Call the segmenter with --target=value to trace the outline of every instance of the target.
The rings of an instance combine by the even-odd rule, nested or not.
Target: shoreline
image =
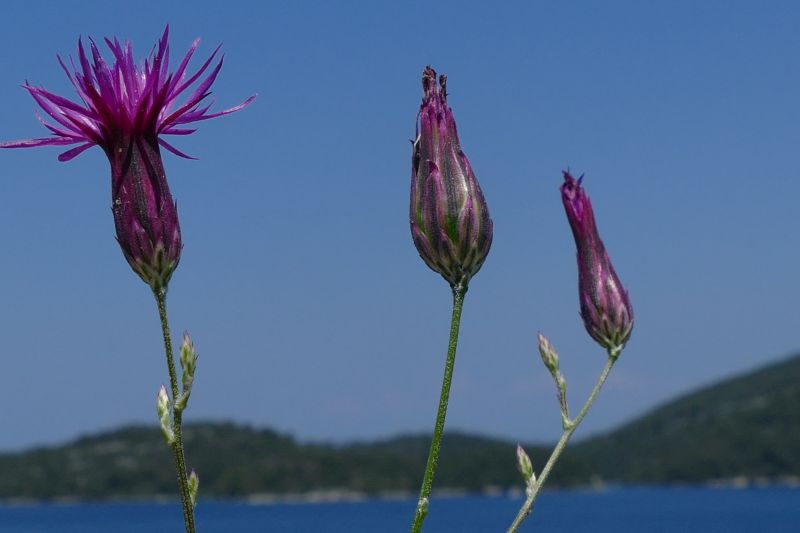
[[[202,499],[202,503],[219,504],[236,504],[256,506],[285,505],[304,505],[348,503],[353,504],[375,502],[416,502],[416,493],[409,491],[386,491],[371,493],[346,489],[320,489],[301,493],[256,493],[234,497],[214,497]],[[783,476],[776,478],[749,478],[743,475],[731,478],[711,480],[700,483],[630,484],[596,482],[592,484],[570,487],[550,487],[546,492],[604,493],[620,490],[665,490],[686,489],[729,490],[800,489],[800,476]],[[10,498],[0,499],[0,508],[52,506],[58,507],[93,505],[171,505],[180,501],[172,495],[150,495],[96,499],[71,496],[38,499],[34,498]],[[522,500],[525,494],[521,488],[486,487],[480,491],[469,491],[457,488],[444,488],[433,492],[433,496],[438,499],[495,498],[505,498],[511,500]]]

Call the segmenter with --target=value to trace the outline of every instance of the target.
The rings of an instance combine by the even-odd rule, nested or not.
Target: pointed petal
[[[75,141],[70,139],[55,137],[50,137],[46,138],[41,138],[20,140],[0,143],[0,148],[22,148],[42,146],[53,145],[65,145],[74,144],[80,141]]]
[[[193,133],[197,131],[197,128],[189,129],[168,128],[161,131],[160,133],[164,134],[175,135],[188,135]]]
[[[58,158],[59,161],[64,162],[69,161],[89,148],[90,148],[96,144],[91,142],[79,146],[69,150],[59,155]]]
[[[158,143],[163,147],[174,154],[180,157],[187,159],[193,160],[197,160],[197,158],[188,155],[180,151],[161,138],[159,138]]]

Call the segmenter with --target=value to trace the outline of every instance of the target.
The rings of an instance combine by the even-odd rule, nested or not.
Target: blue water
[[[680,488],[619,488],[601,492],[564,491],[543,493],[533,513],[519,531],[546,533],[589,532],[593,533],[660,532],[697,533],[795,533],[800,531],[800,489],[780,488],[724,489]],[[244,503],[201,502],[197,510],[198,528],[201,533],[247,533],[276,532],[307,533],[407,532],[414,505],[412,500],[345,503],[248,505]],[[175,504],[99,504],[0,506],[0,532],[5,533],[179,533],[183,531],[179,506]],[[521,500],[504,497],[475,497],[433,499],[425,533],[467,533],[504,532],[521,504]]]

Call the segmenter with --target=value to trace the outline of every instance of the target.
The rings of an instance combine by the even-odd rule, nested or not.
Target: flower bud
[[[192,342],[189,336],[188,332],[184,332],[183,341],[180,350],[180,362],[182,370],[182,389],[184,394],[188,399],[194,379],[197,359],[197,355]]]
[[[446,76],[442,75],[437,82],[436,73],[430,66],[423,71],[422,82],[424,94],[417,121],[417,136],[413,144],[410,223],[414,243],[421,257],[430,268],[439,273],[454,287],[468,285],[469,281],[480,269],[489,251],[492,240],[492,224],[486,202],[468,159],[460,147],[454,118],[447,101]]]
[[[561,186],[562,199],[577,247],[577,257],[579,277],[579,291],[581,315],[586,329],[590,336],[609,351],[615,357],[630,337],[633,324],[633,312],[627,292],[619,281],[597,230],[591,203],[581,184],[583,175],[576,181],[568,171],[563,171],[565,182]]]
[[[171,428],[170,419],[170,403],[168,394],[166,388],[162,385],[157,396],[157,413],[160,423],[160,427],[163,435],[166,441],[169,445],[172,445],[174,441],[174,434]]]
[[[554,378],[559,374],[559,358],[557,352],[546,337],[540,332],[538,335],[538,347],[543,363]]]
[[[136,273],[154,290],[166,289],[171,276],[179,262],[182,246],[176,205],[169,190],[157,140],[138,137],[126,137],[108,149],[112,173],[112,208],[115,224],[117,240],[127,261]]]
[[[536,480],[531,460],[520,444],[518,444],[516,451],[517,454],[518,468],[527,484],[528,483]]]
[[[194,469],[193,468],[188,478],[188,487],[190,499],[193,508],[196,506],[197,497],[199,486],[199,479]]]

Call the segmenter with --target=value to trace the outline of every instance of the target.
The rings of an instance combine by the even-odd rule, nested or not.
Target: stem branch
[[[562,435],[537,480],[533,481],[527,492],[527,497],[516,517],[509,528],[508,533],[516,532],[524,520],[530,513],[536,499],[555,464],[566,447],[572,435],[584,418],[595,400],[617,359],[619,352],[610,353],[605,366],[589,397],[576,417],[565,422]]]

